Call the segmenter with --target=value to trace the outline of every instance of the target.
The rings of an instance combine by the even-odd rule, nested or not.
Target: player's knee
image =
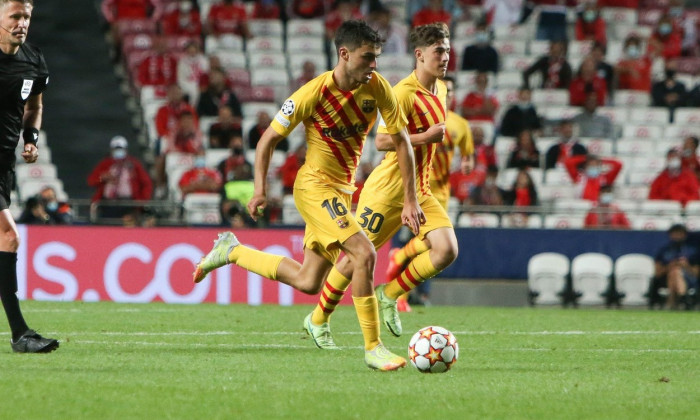
[[[323,282],[317,279],[309,277],[304,277],[297,283],[296,288],[303,293],[311,295],[316,295],[322,290]]]
[[[436,249],[435,255],[435,259],[434,263],[437,269],[441,269],[445,268],[451,264],[457,259],[458,253],[458,247],[454,244],[448,242],[443,244]]]
[[[364,246],[354,251],[353,266],[356,268],[361,267],[371,271],[373,271],[375,266],[377,257],[375,249],[371,246]]]

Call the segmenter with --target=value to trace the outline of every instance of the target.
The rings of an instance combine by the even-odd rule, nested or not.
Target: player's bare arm
[[[36,133],[37,138],[32,139],[36,142],[38,135],[38,130],[41,128],[43,108],[42,94],[30,96],[25,104],[23,120],[23,126],[24,130],[32,135],[31,132]],[[35,163],[38,157],[38,149],[35,143],[25,142],[22,156],[26,163]]]
[[[256,149],[254,169],[254,194],[247,206],[248,212],[255,221],[260,213],[267,205],[266,193],[267,189],[267,176],[269,169],[271,157],[276,145],[284,138],[273,129],[268,127],[261,137]]]
[[[444,138],[445,126],[445,122],[441,122],[432,126],[426,132],[409,135],[412,146],[418,146],[433,143],[438,143],[442,142]],[[375,144],[378,151],[394,151],[394,143],[391,138],[391,135],[383,133],[378,133],[375,138]]]
[[[414,234],[418,234],[421,225],[425,223],[426,219],[424,214],[418,203],[416,194],[415,165],[413,148],[410,144],[409,136],[404,128],[398,133],[390,135],[394,143],[394,147],[397,153],[398,162],[403,182],[404,196],[404,207],[402,211],[402,223],[406,225],[412,230]]]

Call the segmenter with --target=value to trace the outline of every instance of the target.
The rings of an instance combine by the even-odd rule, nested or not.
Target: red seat
[[[134,34],[155,34],[157,30],[157,26],[156,22],[148,19],[127,19],[118,21],[118,33],[122,39],[125,35]]]

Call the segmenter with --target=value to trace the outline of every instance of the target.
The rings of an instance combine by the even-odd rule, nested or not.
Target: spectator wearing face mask
[[[614,195],[612,186],[606,185],[601,187],[599,199],[587,214],[584,223],[584,228],[603,229],[630,229],[631,225],[629,220],[624,212],[618,206],[614,204]]]
[[[93,203],[98,203],[102,200],[116,201],[121,200],[150,200],[153,186],[148,173],[137,159],[128,155],[128,141],[122,136],[115,136],[110,142],[111,155],[99,162],[88,177],[88,185],[97,189],[93,197]],[[100,205],[98,209],[101,217],[121,217],[138,211],[138,207],[126,205],[111,205]]]
[[[213,169],[206,167],[206,159],[204,151],[200,151],[194,159],[194,164],[192,168],[183,173],[178,183],[178,185],[181,191],[183,198],[188,194],[193,193],[218,193],[222,185],[222,179],[220,173]]]
[[[68,203],[58,201],[56,191],[50,186],[44,186],[38,194],[38,198],[49,218],[51,224],[72,224],[73,220],[73,213],[72,209]]]
[[[578,15],[575,25],[575,33],[577,41],[593,41],[598,42],[604,45],[607,43],[606,34],[606,24],[602,17],[600,16],[598,8],[594,2],[588,2],[585,5],[583,10]]]
[[[673,123],[674,119],[674,112],[677,107],[682,107],[686,105],[686,100],[687,90],[685,84],[675,79],[676,73],[676,67],[675,62],[671,61],[666,64],[665,75],[664,79],[653,84],[651,92],[652,102],[652,106],[669,108],[670,122]]]
[[[500,135],[514,137],[524,130],[540,132],[542,128],[542,122],[533,103],[531,101],[531,90],[526,87],[520,87],[518,94],[518,102],[512,105],[505,113],[501,122],[500,131]]]
[[[659,19],[653,33],[649,38],[647,46],[647,54],[653,58],[660,57],[669,60],[681,56],[683,36],[681,29],[675,26],[670,16],[666,14]]]
[[[689,169],[683,169],[680,153],[675,149],[670,149],[667,154],[667,163],[666,167],[656,178],[651,185],[648,198],[659,200],[673,200],[678,201],[684,206],[688,201],[695,200],[700,200],[700,184],[694,173]]]
[[[224,182],[227,182],[236,179],[236,168],[240,166],[247,166],[252,172],[252,167],[250,163],[246,161],[244,151],[242,139],[237,137],[233,139],[230,146],[231,154],[217,165],[217,168]]]
[[[684,138],[681,148],[681,168],[690,170],[700,179],[700,157],[697,152],[700,141],[697,136],[688,136]]]
[[[497,73],[500,67],[499,60],[499,55],[497,51],[491,44],[491,34],[488,29],[488,26],[484,23],[480,23],[476,28],[474,35],[475,39],[475,43],[464,48],[461,70],[466,71],[475,70],[481,72],[488,72]]]
[[[628,37],[624,43],[624,56],[617,64],[615,69],[618,75],[618,89],[635,90],[649,92],[651,88],[651,71],[652,61],[650,57],[643,54],[641,47],[641,40],[638,36],[633,34]]]
[[[602,158],[592,155],[581,155],[569,157],[565,160],[564,165],[567,171],[575,185],[576,192],[575,197],[598,202],[602,186],[612,186],[623,166],[621,162],[615,159],[607,158]]]

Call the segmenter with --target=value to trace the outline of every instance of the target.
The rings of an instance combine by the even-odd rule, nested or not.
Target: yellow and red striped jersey
[[[357,89],[350,91],[341,90],[334,80],[332,71],[328,71],[315,78],[300,88],[287,99],[272,121],[271,126],[279,135],[288,136],[297,125],[304,122],[307,146],[306,162],[298,173],[295,187],[303,186],[306,180],[319,180],[347,193],[352,193],[355,189],[355,173],[367,134],[376,121],[378,108],[390,132],[397,133],[406,126],[406,119],[400,109],[395,95],[388,81],[375,72],[369,83],[360,85]]]
[[[455,149],[459,147],[462,158],[474,154],[474,148],[471,130],[468,121],[456,113],[448,110],[445,125],[445,136],[443,142],[437,144],[435,155],[432,162],[431,182],[435,182],[436,185],[448,185],[450,174],[450,167],[455,153]]]
[[[431,126],[446,120],[446,86],[441,80],[437,81],[436,95],[432,93],[420,84],[414,72],[395,85],[394,90],[398,99],[400,107],[408,118],[408,123],[407,127],[409,134],[417,134],[425,131]],[[386,155],[378,167],[373,170],[365,185],[365,191],[369,188],[387,195],[390,199],[399,203],[403,201],[403,186],[396,152],[390,151]],[[431,195],[429,181],[431,169],[431,164],[436,147],[436,143],[414,147],[416,174],[416,189],[419,197]],[[389,133],[387,126],[380,123],[377,133]]]

